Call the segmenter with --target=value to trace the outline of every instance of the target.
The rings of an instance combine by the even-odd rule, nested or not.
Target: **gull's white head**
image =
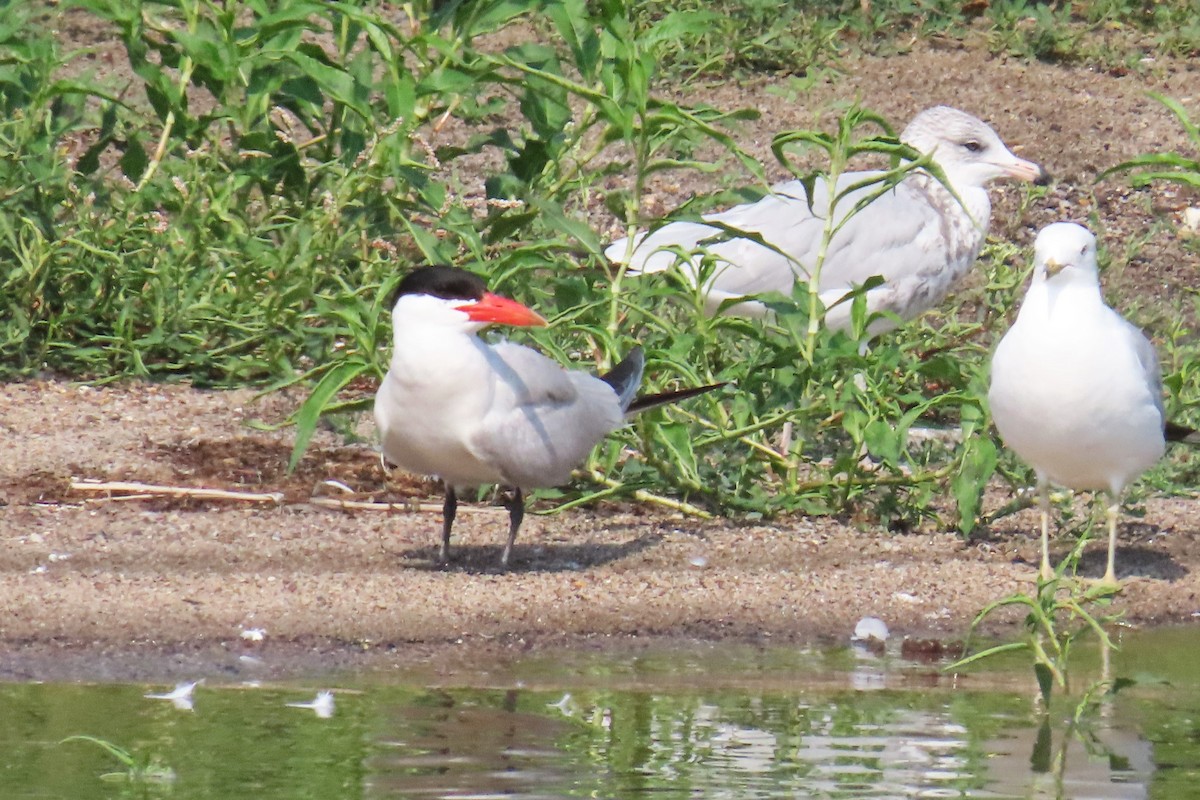
[[[543,326],[547,324],[543,317],[520,303],[487,291],[484,282],[476,275],[457,268],[439,265],[421,267],[408,274],[397,287],[393,307],[393,327],[398,330],[403,327],[474,333],[491,324],[519,326]]]
[[[923,111],[913,118],[901,135],[901,140],[922,153],[933,153],[935,161],[947,174],[953,183],[961,188],[983,187],[996,178],[1009,177],[1042,185],[1048,183],[1050,177],[1039,164],[1016,157],[1005,145],[991,127],[969,114],[947,106],[938,106]]]
[[[1095,236],[1086,228],[1079,224],[1068,222],[1058,222],[1047,226],[1041,230],[1035,240],[1034,251],[1035,264],[1034,281],[1053,281],[1057,284],[1080,282],[1099,284],[1099,271],[1097,261],[1097,242]]]

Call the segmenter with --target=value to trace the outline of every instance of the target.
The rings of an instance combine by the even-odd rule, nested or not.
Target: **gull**
[[[1049,483],[1075,490],[1103,491],[1109,493],[1107,566],[1101,584],[1116,587],[1115,547],[1120,498],[1125,487],[1164,455],[1167,440],[1192,442],[1200,438],[1188,428],[1167,422],[1163,410],[1161,372],[1155,348],[1143,333],[1106,304],[1100,290],[1096,237],[1081,225],[1059,221],[1042,229],[1035,240],[1033,276],[1016,320],[997,347],[992,360],[988,398],[994,422],[1005,444],[1036,472],[1041,514],[1041,578],[1052,578],[1048,550]]]
[[[457,510],[457,488],[499,483],[514,489],[508,504],[510,527],[500,566],[506,567],[524,513],[523,490],[564,484],[601,438],[622,425],[628,414],[716,389],[719,384],[636,398],[644,365],[642,350],[636,347],[609,373],[599,378],[581,371],[569,371],[531,348],[507,342],[488,344],[476,335],[488,325],[537,326],[548,324],[538,313],[514,301],[488,292],[482,279],[466,271],[447,266],[425,266],[410,273],[399,284],[393,311],[393,349],[389,369],[376,395],[374,414],[385,459],[411,472],[440,477],[445,487],[443,530],[439,561],[448,561],[450,533]]]
[[[286,703],[287,707],[310,709],[314,711],[317,717],[324,719],[331,718],[334,712],[334,697],[332,691],[326,690],[319,690],[313,701],[307,702]]]
[[[196,687],[203,679],[192,682],[183,682],[177,683],[172,691],[167,693],[148,693],[143,696],[148,699],[165,700],[172,702],[175,708],[180,710],[191,711],[194,705],[193,694]]]
[[[986,187],[994,179],[1008,177],[1044,185],[1050,178],[1040,165],[1014,156],[989,126],[967,113],[942,105],[920,112],[901,133],[901,140],[919,152],[930,154],[954,192],[923,170],[914,171],[842,224],[855,205],[879,188],[879,184],[849,190],[834,208],[835,224],[841,224],[829,244],[816,289],[826,310],[825,325],[838,330],[851,329],[851,303],[840,302],[875,275],[884,281],[866,292],[867,314],[881,314],[868,324],[868,339],[896,327],[898,319],[908,320],[937,305],[973,265],[985,239],[992,210]],[[702,253],[681,259],[682,271],[695,283],[702,257],[711,257],[715,265],[703,288],[709,314],[717,313],[723,303],[771,291],[790,295],[797,281],[806,282],[816,264],[830,202],[827,182],[818,180],[811,199],[800,179],[777,184],[763,199],[702,217],[726,228],[758,235],[770,246],[697,222],[671,222],[649,233],[614,241],[604,252],[613,263],[628,263],[630,274],[661,272],[681,261],[673,248]],[[885,173],[878,171],[842,173],[836,184],[838,193]],[[764,304],[750,300],[728,306],[726,312],[746,316],[764,316]]]

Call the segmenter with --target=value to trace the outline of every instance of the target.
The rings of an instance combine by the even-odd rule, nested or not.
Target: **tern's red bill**
[[[491,293],[486,293],[481,300],[467,305],[459,306],[460,310],[465,312],[472,321],[515,326],[547,326],[547,322],[541,315],[516,301]]]

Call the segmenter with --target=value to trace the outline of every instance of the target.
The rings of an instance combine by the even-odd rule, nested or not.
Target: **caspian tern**
[[[1200,437],[1190,429],[1165,421],[1161,375],[1156,349],[1145,335],[1104,302],[1100,287],[1094,234],[1075,223],[1054,223],[1041,230],[1035,241],[1035,271],[1015,322],[1001,340],[992,359],[989,398],[993,419],[1006,445],[1036,470],[1041,514],[1042,579],[1052,577],[1048,551],[1049,483],[1073,489],[1107,491],[1112,499],[1107,508],[1108,540],[1107,567],[1101,583],[1115,586],[1115,541],[1121,494],[1125,487],[1164,455],[1166,440],[1196,442]]]
[[[938,304],[973,265],[984,241],[992,211],[986,187],[992,180],[1005,176],[1044,185],[1050,178],[1040,165],[1014,156],[990,127],[971,115],[940,105],[917,114],[899,137],[920,153],[930,153],[962,203],[937,180],[919,169],[851,217],[831,238],[817,288],[826,310],[825,325],[843,331],[851,328],[851,303],[838,302],[873,276],[881,276],[884,282],[866,292],[868,315],[879,311],[908,320]],[[703,217],[728,228],[760,235],[770,247],[702,223],[678,221],[636,237],[631,251],[628,237],[613,242],[604,253],[614,263],[628,263],[631,274],[665,271],[680,259],[670,248],[702,252],[682,261],[681,269],[695,283],[701,256],[711,256],[716,265],[704,288],[708,313],[716,313],[725,301],[768,292],[791,293],[796,281],[807,281],[817,259],[830,200],[826,182],[816,182],[811,205],[803,182],[795,180],[775,185],[763,199]],[[878,185],[849,191],[835,207],[838,223]],[[767,312],[762,302],[744,301],[729,307],[725,313],[759,317]],[[882,172],[844,172],[836,183],[839,193]],[[894,318],[882,315],[867,326],[870,338],[897,326]]]
[[[475,335],[488,325],[541,326],[547,322],[534,311],[514,301],[488,292],[482,280],[466,271],[444,265],[416,269],[400,282],[393,310],[393,352],[388,371],[376,395],[374,414],[386,459],[411,472],[439,477],[446,487],[440,561],[447,561],[450,535],[457,507],[456,488],[498,483],[512,488],[509,534],[500,565],[506,566],[524,513],[523,490],[563,484],[603,436],[622,425],[627,415],[658,405],[692,397],[720,384],[636,398],[645,359],[638,347],[603,378],[565,369],[531,348],[507,342],[488,344]]]

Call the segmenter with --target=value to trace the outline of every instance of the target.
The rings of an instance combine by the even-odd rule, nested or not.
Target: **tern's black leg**
[[[456,515],[457,505],[457,496],[453,486],[445,485],[445,497],[443,509],[443,533],[441,546],[439,554],[439,561],[444,564],[448,562],[448,555],[451,530]]]
[[[508,506],[510,517],[510,529],[508,539],[501,558],[501,566],[506,568],[516,536],[524,515],[524,504],[522,490],[514,487]]]

